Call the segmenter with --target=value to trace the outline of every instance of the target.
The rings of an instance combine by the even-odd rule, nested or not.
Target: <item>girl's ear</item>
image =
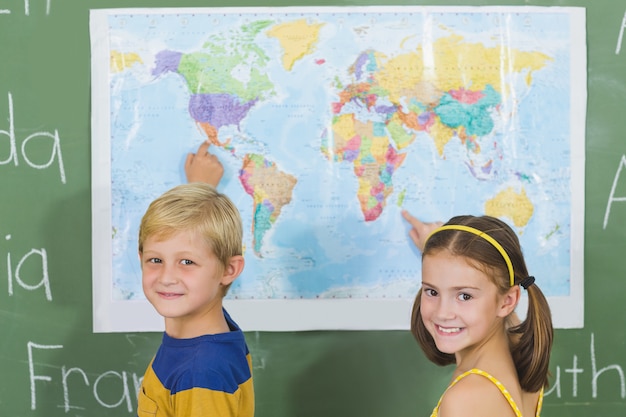
[[[521,295],[521,290],[519,285],[514,285],[503,296],[500,301],[498,313],[498,317],[506,317],[514,311],[520,299]]]
[[[240,275],[244,268],[245,263],[244,256],[238,255],[230,258],[224,270],[220,283],[225,286],[229,285]]]

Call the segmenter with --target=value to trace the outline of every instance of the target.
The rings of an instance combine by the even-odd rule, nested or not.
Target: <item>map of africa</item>
[[[403,208],[425,221],[445,220],[456,214],[489,214],[503,219],[518,232],[530,270],[547,296],[566,297],[572,293],[572,226],[579,201],[572,193],[583,173],[584,122],[573,116],[572,105],[578,88],[585,97],[585,86],[573,83],[578,45],[572,43],[572,31],[580,30],[569,11],[556,8],[440,8],[391,6],[371,8],[157,9],[113,10],[103,13],[99,30],[106,35],[107,72],[105,91],[109,104],[93,111],[109,121],[110,185],[112,296],[115,300],[143,300],[140,266],[136,255],[138,222],[150,201],[169,188],[186,181],[183,166],[187,154],[207,140],[226,169],[219,190],[231,197],[242,213],[246,267],[227,295],[233,300],[413,299],[421,284],[419,254],[407,238],[408,226],[401,218]]]

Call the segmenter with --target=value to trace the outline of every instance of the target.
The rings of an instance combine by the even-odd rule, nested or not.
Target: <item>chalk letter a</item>
[[[626,202],[626,197],[615,197],[615,190],[622,170],[626,165],[626,155],[622,155],[618,169],[614,178],[605,213],[603,225],[603,229],[606,229],[610,213],[612,202]]]

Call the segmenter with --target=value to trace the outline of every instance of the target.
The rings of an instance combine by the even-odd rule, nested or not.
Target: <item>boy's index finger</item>
[[[208,150],[211,144],[209,141],[203,141],[198,148],[197,153],[199,155],[203,155],[209,152],[208,151]]]

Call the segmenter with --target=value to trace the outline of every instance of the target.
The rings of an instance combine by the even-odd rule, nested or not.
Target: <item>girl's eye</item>
[[[184,260],[181,260],[181,264],[186,265],[190,265],[194,264],[194,262],[190,260],[186,259],[182,259]]]
[[[157,258],[149,258],[148,261],[148,263],[162,263],[161,259]]]
[[[461,301],[469,301],[472,297],[472,296],[466,293],[462,293],[458,295],[458,300]]]
[[[434,297],[438,295],[436,290],[426,288],[428,289],[424,289],[424,292],[427,296]]]

